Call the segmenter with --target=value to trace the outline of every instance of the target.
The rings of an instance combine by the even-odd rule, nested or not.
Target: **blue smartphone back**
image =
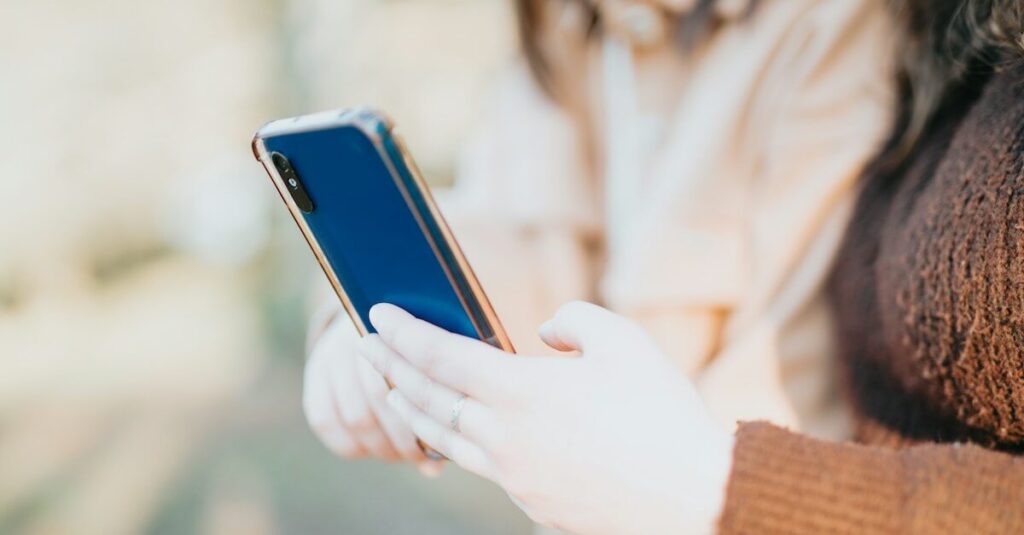
[[[417,317],[456,333],[475,338],[488,336],[478,331],[427,233],[407,189],[403,188],[399,175],[408,171],[403,160],[391,157],[399,151],[387,149],[392,141],[386,131],[379,132],[381,143],[375,144],[368,133],[355,125],[341,125],[310,131],[283,133],[262,138],[267,151],[280,153],[288,159],[303,183],[314,206],[313,211],[302,216],[347,295],[354,313],[358,315],[368,332],[375,332],[368,316],[369,309],[376,303],[390,303],[402,307]]]

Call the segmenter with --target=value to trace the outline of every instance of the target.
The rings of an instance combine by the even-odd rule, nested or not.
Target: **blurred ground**
[[[304,427],[299,404],[305,301],[318,277],[310,255],[248,150],[254,128],[272,118],[355,104],[374,104],[393,114],[426,174],[435,184],[449,181],[455,152],[479,110],[489,81],[514,52],[513,28],[508,5],[498,0],[191,0],[135,2],[124,0],[6,0],[0,7],[0,174],[0,406],[0,533],[396,533],[528,533],[528,523],[496,487],[452,468],[438,481],[425,480],[410,468],[368,462],[348,463],[331,458]]]

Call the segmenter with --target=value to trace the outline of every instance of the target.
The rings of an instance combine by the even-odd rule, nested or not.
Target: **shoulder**
[[[883,335],[892,354],[900,355],[901,377],[906,387],[924,396],[933,410],[956,420],[979,441],[1006,446],[1024,444],[1024,383],[1024,137],[1024,70],[1013,69],[994,75],[957,127],[948,145],[938,155],[933,171],[922,170],[928,178],[901,186],[884,232],[877,265],[879,312],[883,319]]]
[[[994,75],[956,133],[948,159],[963,159],[974,163],[978,158],[990,159],[986,156],[999,156],[999,161],[990,163],[1020,167],[1016,165],[1024,156],[1021,152],[1024,130],[1024,65],[1016,65]],[[996,167],[991,169],[991,174],[998,174],[1000,170],[1012,171]]]
[[[822,120],[840,118],[844,123],[832,129],[818,129],[817,134],[840,132],[850,119],[850,111],[856,114],[853,122],[864,123],[871,136],[857,136],[861,139],[870,138],[871,151],[875,149],[875,139],[888,131],[895,100],[895,82],[892,65],[895,32],[884,3],[864,0],[832,0],[828,1],[761,2],[749,32],[736,41],[757,41],[756,48],[768,51],[760,67],[756,103],[767,110],[765,115],[770,118],[780,111],[788,115],[804,115],[810,120],[809,131],[820,125]]]
[[[821,61],[838,51],[858,54],[874,62],[887,63],[895,41],[895,27],[891,16],[884,3],[870,0],[799,0],[787,2],[761,2],[754,13],[750,24],[768,29],[775,29],[779,38],[778,51],[780,56],[794,55]]]
[[[948,147],[942,155],[929,186],[935,199],[947,201],[946,208],[952,209],[958,206],[955,222],[962,224],[980,223],[995,224],[1024,220],[1024,191],[1020,191],[1024,182],[1024,67],[1014,67],[995,74],[986,84],[980,95],[957,126]],[[997,214],[980,208],[994,208],[993,204],[1007,203],[1006,210]],[[948,212],[940,206],[934,206],[940,212]]]

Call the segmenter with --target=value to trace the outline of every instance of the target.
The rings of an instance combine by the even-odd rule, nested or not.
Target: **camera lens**
[[[315,207],[304,186],[300,178],[289,160],[283,155],[274,151],[271,155],[271,159],[281,178],[285,183],[293,199],[300,210],[306,213],[311,213]]]
[[[279,153],[275,152],[271,156],[272,161],[279,171],[283,174],[287,171],[291,169],[290,163],[286,157]]]

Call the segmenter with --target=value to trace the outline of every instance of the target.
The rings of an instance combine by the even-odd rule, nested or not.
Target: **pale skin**
[[[541,338],[555,350],[576,352],[579,357],[514,356],[426,323],[391,305],[379,305],[371,311],[371,321],[380,334],[359,339],[342,320],[333,322],[318,339],[307,363],[303,404],[309,423],[322,442],[337,455],[350,459],[368,458],[414,461],[426,475],[436,475],[441,465],[428,460],[416,444],[417,436],[461,466],[495,482],[535,521],[576,533],[613,533],[712,532],[723,502],[731,458],[732,436],[712,421],[691,385],[633,322],[593,305],[577,302],[567,304],[539,330]],[[464,393],[458,433],[451,428],[453,407]],[[389,395],[384,376],[396,387]]]
[[[352,327],[344,323],[345,317],[339,317],[329,325],[319,337],[312,349],[305,369],[303,407],[309,425],[324,445],[338,456],[348,459],[372,458],[391,461],[409,461],[417,464],[425,475],[437,475],[441,465],[427,459],[416,443],[416,438],[410,428],[386,401],[388,387],[382,376],[365,360],[358,358],[355,348],[358,339]]]
[[[565,305],[539,331],[544,342],[559,351],[574,352],[577,357],[513,356],[478,341],[447,332],[390,305],[376,305],[370,318],[379,335],[370,335],[357,342],[357,352],[395,386],[386,401],[419,438],[462,467],[500,485],[535,522],[580,534],[712,533],[723,504],[731,461],[732,436],[711,419],[694,389],[636,324],[595,305],[576,302]],[[456,427],[452,415],[460,404]]]

